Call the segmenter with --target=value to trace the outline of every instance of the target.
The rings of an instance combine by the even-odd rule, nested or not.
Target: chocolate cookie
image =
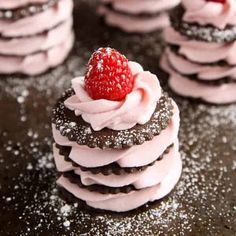
[[[0,19],[9,20],[19,20],[19,19],[34,15],[44,11],[51,7],[55,5],[59,0],[48,0],[48,2],[44,3],[39,3],[29,4],[26,6],[14,9],[0,9]]]
[[[185,11],[183,6],[179,5],[171,11],[170,16],[171,24],[177,31],[193,40],[197,40],[209,42],[218,42],[216,43],[230,42],[236,40],[236,26],[231,25],[227,25],[224,29],[215,28],[217,27],[210,25],[203,26],[196,23],[190,23],[183,21],[183,16]]]
[[[144,171],[145,170],[149,167],[153,165],[158,161],[162,160],[166,154],[168,154],[170,150],[173,146],[173,144],[168,147],[160,157],[159,157],[153,162],[147,165],[138,167],[129,167],[131,168],[125,167],[121,167],[116,163],[112,163],[108,165],[99,167],[89,168],[79,165],[69,158],[70,150],[71,152],[71,147],[61,146],[57,144],[56,145],[57,149],[58,147],[59,153],[66,162],[71,162],[74,167],[78,167],[79,168],[83,171],[88,171],[92,173],[93,174],[102,174],[106,176],[109,175],[113,174],[118,175],[135,173]]]
[[[76,174],[72,171],[68,172],[67,172],[60,174],[62,175],[66,178],[72,183],[77,185],[81,188],[85,189],[92,192],[97,192],[103,194],[113,194],[124,193],[128,193],[132,191],[138,191],[133,185],[129,185],[121,187],[111,187],[97,184],[89,185],[84,185],[81,181],[81,180],[80,176]]]
[[[66,99],[75,94],[73,89],[68,89],[59,100],[53,110],[52,121],[58,131],[60,131],[61,135],[67,137],[71,141],[76,142],[80,145],[86,145],[91,148],[97,147],[103,149],[119,149],[128,148],[134,145],[140,145],[147,141],[152,140],[154,136],[159,135],[168,125],[170,121],[173,114],[173,107],[171,98],[169,98],[167,94],[164,93],[160,99],[157,104],[156,109],[149,122],[143,125],[138,124],[132,128],[127,130],[116,131],[111,129],[105,128],[99,131],[94,131],[89,123],[84,121],[81,116],[75,116],[74,112],[65,107],[64,102]]]

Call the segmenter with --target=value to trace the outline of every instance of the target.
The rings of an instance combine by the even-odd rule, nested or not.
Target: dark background
[[[183,160],[183,171],[181,179],[174,191],[165,199],[133,212],[120,214],[98,213],[78,210],[76,203],[68,205],[60,198],[55,184],[56,172],[52,157],[52,139],[50,123],[51,109],[59,95],[70,85],[70,79],[84,72],[85,66],[91,53],[100,46],[111,46],[116,48],[126,55],[129,59],[141,62],[145,69],[157,74],[165,88],[167,76],[158,69],[158,59],[162,52],[162,44],[160,32],[143,36],[135,35],[128,35],[117,30],[106,27],[96,15],[95,1],[91,0],[77,1],[75,11],[75,28],[77,40],[73,51],[67,61],[61,66],[41,76],[26,79],[15,76],[0,76],[0,235],[44,235],[79,235],[83,236],[94,235],[161,235],[230,236],[236,235],[236,140],[235,136],[236,122],[236,105],[223,106],[219,107],[195,102],[175,97],[181,111],[182,122],[180,132],[181,153]]]

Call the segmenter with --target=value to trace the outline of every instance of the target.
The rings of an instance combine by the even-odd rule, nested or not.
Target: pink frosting
[[[173,91],[183,96],[198,98],[200,98],[206,101],[211,103],[220,104],[231,103],[236,101],[236,83],[232,83],[224,84],[220,86],[212,86],[203,84],[196,81],[193,81],[179,74],[170,67],[168,59],[166,54],[162,57],[161,62],[161,67],[165,70],[170,74],[169,84]]]
[[[180,0],[144,0],[102,0],[102,2],[106,3],[110,3],[112,4],[112,8],[119,11],[133,14],[148,13],[157,13],[159,12],[168,10],[174,7],[180,3]]]
[[[84,146],[79,145],[74,142],[70,142],[66,137],[61,136],[60,132],[55,129],[55,125],[52,126],[53,132],[53,136],[56,143],[63,146],[72,146],[71,152],[69,156],[73,161],[82,166],[87,167],[95,167],[107,165],[116,162],[122,167],[132,167],[143,166],[151,163],[157,159],[166,149],[170,145],[177,139],[179,127],[179,111],[177,105],[173,102],[174,107],[173,116],[167,128],[161,132],[158,136],[154,137],[153,140],[146,142],[141,145],[135,145],[128,149],[118,150],[104,150],[96,148],[91,148]],[[140,156],[145,156],[145,158],[140,158]]]
[[[224,60],[231,65],[236,65],[236,42],[228,43],[210,43],[193,40],[188,40],[190,39],[184,36],[183,36],[172,28],[173,27],[168,27],[164,32],[164,37],[166,41],[170,44],[176,45],[180,47],[179,53],[182,55],[186,56],[189,60],[200,63],[212,63],[217,62],[221,60]]]
[[[180,156],[177,150],[173,155],[174,160],[173,164],[169,170],[168,173],[160,183],[151,187],[141,189],[137,191],[133,191],[127,194],[123,193],[113,194],[102,194],[95,192],[91,192],[85,189],[78,187],[78,185],[70,183],[65,177],[60,177],[57,182],[57,183],[78,198],[84,200],[90,206],[98,209],[102,209],[120,212],[128,211],[136,208],[150,201],[154,201],[162,198],[170,192],[174,187],[178,181],[181,174],[182,164]]]
[[[0,56],[0,73],[5,74],[18,73],[22,73],[30,75],[34,75],[39,74],[44,72],[48,69],[62,63],[65,59],[73,46],[74,38],[73,34],[71,33],[72,34],[68,37],[67,37],[66,41],[44,52],[42,52],[30,55],[23,57],[7,56]]]
[[[69,18],[69,19],[55,28],[45,33],[39,34],[31,37],[15,38],[5,40],[5,39],[0,38],[0,54],[22,56],[30,54],[41,51],[44,51],[50,48],[65,42],[65,41],[71,33],[72,23],[72,18]]]
[[[166,154],[162,160],[158,161],[152,166],[148,167],[145,171],[140,172],[131,174],[127,174],[117,175],[113,174],[109,175],[97,174],[93,174],[88,171],[84,172],[78,167],[74,167],[71,162],[65,161],[63,156],[60,156],[59,151],[54,145],[53,151],[56,165],[59,172],[71,171],[72,170],[78,175],[79,175],[83,184],[88,186],[93,184],[97,184],[112,187],[120,187],[132,184],[136,189],[140,189],[152,186],[160,183],[167,174],[170,169],[174,168],[174,164],[177,156],[173,155],[178,151],[178,141],[176,141],[174,147],[175,148],[171,148],[170,153]]]
[[[54,6],[40,13],[15,21],[11,21],[0,19],[0,34],[4,37],[16,37],[33,35],[39,33],[43,32],[54,27],[60,23],[70,18],[72,13],[73,5],[73,1],[71,0],[61,0]]]
[[[224,4],[211,1],[201,0],[183,0],[182,3],[186,11],[183,17],[183,20],[191,23],[196,22],[201,25],[205,25],[210,24],[221,29],[225,28],[227,24],[232,25],[236,25],[236,1],[234,0],[226,0]]]
[[[0,0],[0,9],[11,9],[16,8],[27,5],[32,4],[45,3],[49,1],[47,0]]]
[[[103,16],[104,16],[105,20],[105,21],[108,25],[120,28],[126,32],[132,33],[134,32],[143,33],[147,33],[160,29],[164,28],[169,25],[169,19],[168,15],[164,12],[156,16],[153,16],[148,18],[144,18],[140,17],[130,16],[120,13],[111,10],[104,6],[100,6],[98,10],[98,13]]]
[[[133,89],[122,101],[112,101],[103,99],[97,100],[93,100],[87,93],[84,88],[84,77],[78,77],[72,81],[72,86],[76,94],[65,101],[65,106],[70,109],[75,111],[75,115],[81,115],[84,120],[89,123],[95,131],[101,130],[106,127],[115,130],[123,130],[131,128],[138,124],[144,124],[149,121],[155,110],[157,103],[161,96],[161,89],[157,77],[149,72],[144,72],[141,66],[134,62],[129,62],[129,66],[135,79]]]
[[[169,62],[174,69],[182,74],[187,75],[197,74],[198,78],[204,80],[215,80],[220,79],[226,77],[231,77],[232,79],[236,79],[236,66],[210,66],[202,64],[198,64],[191,62],[180,56],[179,56],[171,51],[171,50],[167,49],[166,52]]]

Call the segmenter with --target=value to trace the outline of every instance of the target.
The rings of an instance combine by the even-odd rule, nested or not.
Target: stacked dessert
[[[6,74],[19,73],[23,74],[34,75],[44,72],[48,69],[56,66],[64,61],[73,45],[74,38],[72,30],[72,18],[73,0],[0,0],[0,74]]]
[[[170,78],[169,83],[171,88],[177,93],[184,96],[197,98],[211,103],[220,104],[231,103],[236,101],[236,27],[236,0],[183,0],[181,5],[174,9],[171,15],[172,26],[165,30],[165,39],[168,45],[161,61],[161,67],[170,74]]]
[[[105,22],[109,25],[117,27],[127,32],[131,32],[144,33],[155,31],[159,29],[163,28],[169,25],[169,19],[167,11],[179,4],[181,0],[101,0],[101,5],[98,10],[99,14],[104,16]]]
[[[87,71],[84,77],[79,77],[72,80],[72,88],[64,93],[53,111],[52,126],[55,143],[53,148],[56,166],[61,175],[57,181],[58,185],[88,205],[93,208],[121,212],[132,210],[148,202],[162,198],[173,189],[181,174],[182,164],[178,148],[179,111],[175,102],[162,91],[157,77],[149,72],[144,71],[138,63],[130,62],[122,55],[112,48],[101,48],[92,55],[88,65]]]

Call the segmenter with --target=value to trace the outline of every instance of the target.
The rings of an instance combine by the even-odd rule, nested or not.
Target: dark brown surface
[[[0,82],[0,210],[0,235],[51,235],[84,235],[150,235],[225,236],[236,236],[236,192],[235,188],[236,178],[236,105],[216,107],[179,98],[175,98],[180,107],[182,122],[180,132],[181,153],[183,160],[183,173],[180,181],[175,189],[168,197],[151,205],[129,213],[116,214],[106,213],[94,213],[90,211],[79,210],[76,204],[67,205],[59,196],[55,183],[56,173],[52,158],[50,118],[52,107],[64,89],[69,87],[69,79],[83,72],[87,60],[91,52],[100,46],[111,46],[116,48],[133,60],[139,61],[146,69],[158,74],[164,84],[166,76],[157,69],[158,60],[161,50],[160,34],[140,36],[123,34],[119,31],[107,28],[95,15],[93,0],[79,1],[75,11],[76,15],[75,25],[77,40],[74,51],[64,65],[40,77],[27,79],[11,78],[3,77]]]

